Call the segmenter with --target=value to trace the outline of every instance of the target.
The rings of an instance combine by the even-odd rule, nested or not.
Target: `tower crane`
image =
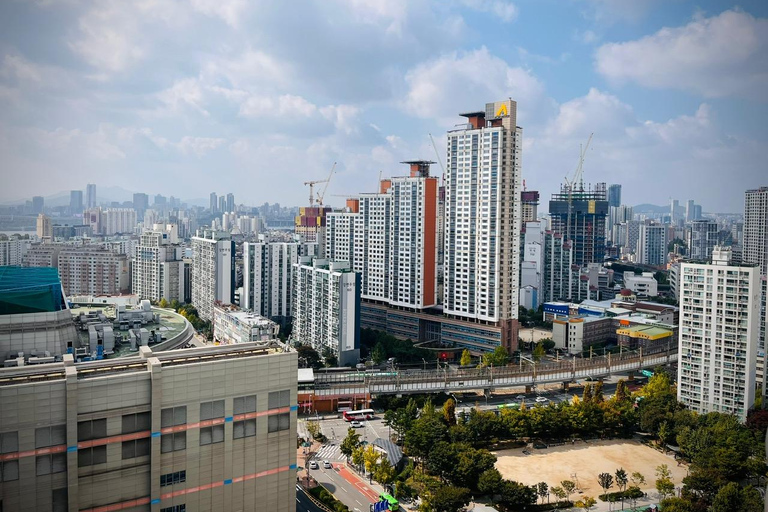
[[[310,206],[315,205],[313,204],[323,205],[323,199],[327,190],[328,185],[331,179],[337,163],[334,162],[331,170],[327,179],[323,180],[319,180],[311,181],[304,182],[304,185],[309,185],[310,189],[309,196],[309,202]],[[316,199],[314,193],[314,185],[324,183],[326,184],[322,192],[318,192]]]
[[[592,140],[594,133],[591,133],[585,146],[580,145],[580,154],[578,164],[572,179],[569,180],[567,174],[564,179],[568,192],[568,211],[566,229],[566,239],[573,242],[571,235],[571,221],[573,206],[573,191],[578,181],[579,185],[579,189],[582,193],[584,189],[583,180],[583,166],[587,150]]]

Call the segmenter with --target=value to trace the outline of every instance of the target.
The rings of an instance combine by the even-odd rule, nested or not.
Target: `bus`
[[[501,404],[497,405],[497,409],[499,410],[508,409],[520,409],[520,404],[516,402],[510,402],[512,403]]]
[[[384,511],[400,511],[398,500],[389,494],[385,493],[381,493],[379,497],[379,502],[375,504],[374,509],[375,512]]]
[[[359,410],[349,410],[343,412],[343,416],[344,420],[348,422],[353,421],[368,420],[373,419],[374,415],[374,409],[361,409]]]

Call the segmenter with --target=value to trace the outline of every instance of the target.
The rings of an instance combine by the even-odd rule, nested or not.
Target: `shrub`
[[[616,502],[621,501],[622,497],[626,500],[629,499],[638,498],[642,497],[644,493],[637,487],[631,487],[626,490],[614,492],[600,495],[599,498],[601,501],[610,502]]]

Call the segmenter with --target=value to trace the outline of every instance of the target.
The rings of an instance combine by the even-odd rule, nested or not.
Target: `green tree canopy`
[[[460,363],[461,366],[466,366],[471,365],[471,361],[472,361],[471,355],[468,349],[464,349],[461,356]]]

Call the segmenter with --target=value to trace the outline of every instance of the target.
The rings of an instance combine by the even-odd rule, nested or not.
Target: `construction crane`
[[[583,192],[584,188],[583,181],[583,166],[587,150],[592,140],[594,133],[591,133],[585,146],[580,145],[580,152],[579,161],[576,169],[574,172],[573,178],[569,180],[567,174],[564,179],[568,192],[568,211],[566,229],[566,239],[573,242],[571,235],[571,219],[573,207],[573,191],[578,181],[580,191]]]
[[[334,162],[331,170],[327,179],[323,180],[319,180],[311,181],[304,182],[304,185],[309,185],[310,189],[309,196],[309,205],[311,206],[315,204],[323,205],[323,199],[327,190],[328,185],[331,179],[337,163]],[[316,199],[314,193],[314,185],[324,183],[326,184],[322,192],[318,192]]]
[[[429,133],[429,136],[438,161],[440,165],[443,172],[443,176],[445,179],[445,168],[442,162],[442,160],[438,151],[433,137],[431,133]]]

